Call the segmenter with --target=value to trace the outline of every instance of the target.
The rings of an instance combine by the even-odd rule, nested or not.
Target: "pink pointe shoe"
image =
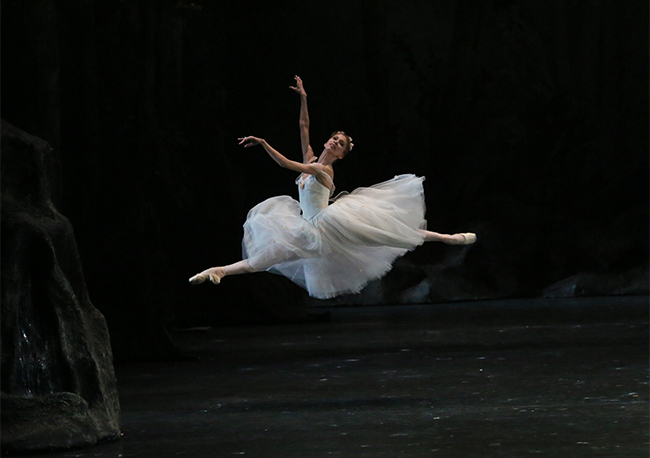
[[[458,235],[463,236],[464,240],[458,245],[469,245],[475,243],[477,239],[476,234],[472,233],[462,233]]]
[[[209,280],[214,284],[219,284],[222,278],[226,276],[226,270],[222,267],[215,267],[195,275],[188,280],[192,284],[199,284]]]

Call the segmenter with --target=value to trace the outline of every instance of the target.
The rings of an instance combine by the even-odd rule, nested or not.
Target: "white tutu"
[[[302,218],[300,203],[289,196],[279,196],[268,199],[251,209],[244,225],[243,256],[256,270],[265,270],[283,275],[307,290],[311,296],[324,299],[347,293],[358,293],[369,281],[382,277],[390,270],[395,259],[423,243],[424,235],[420,230],[426,228],[424,195],[422,183],[425,178],[412,175],[399,175],[392,179],[366,188],[359,188],[321,209],[309,220]],[[329,195],[329,190],[312,178],[312,186]]]

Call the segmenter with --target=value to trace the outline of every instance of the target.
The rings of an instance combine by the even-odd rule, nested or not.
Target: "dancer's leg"
[[[294,252],[274,245],[256,257],[255,268],[251,265],[249,260],[245,259],[229,265],[210,268],[190,278],[190,282],[194,284],[202,283],[208,280],[216,284],[220,283],[221,279],[227,275],[234,275],[265,271],[271,267],[277,264],[297,259],[298,255]]]
[[[455,245],[466,245],[474,243],[476,240],[476,235],[472,233],[444,234],[423,230],[425,236],[424,241],[427,242],[441,242],[446,244]]]
[[[223,267],[227,275],[236,275],[256,272],[260,270],[258,270],[253,268],[250,264],[248,259],[246,259]]]
[[[203,283],[204,281],[209,280],[213,283],[216,284],[220,283],[221,279],[227,275],[235,275],[256,272],[258,271],[251,266],[248,260],[244,260],[225,266],[214,267],[206,270],[194,276],[189,279],[190,283],[195,284]]]

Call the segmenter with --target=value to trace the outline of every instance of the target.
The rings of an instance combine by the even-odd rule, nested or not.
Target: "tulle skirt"
[[[412,175],[399,175],[392,179],[366,188],[358,188],[351,193],[340,197],[309,220],[305,220],[301,215],[299,202],[288,196],[279,196],[268,199],[251,209],[244,225],[243,256],[257,270],[264,270],[283,275],[307,290],[311,296],[324,299],[347,293],[357,293],[369,282],[383,276],[390,270],[395,259],[423,243],[424,235],[421,230],[426,228],[424,195],[422,183],[425,178]]]

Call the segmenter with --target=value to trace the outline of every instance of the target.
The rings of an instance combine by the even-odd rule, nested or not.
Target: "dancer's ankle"
[[[219,284],[222,279],[227,275],[227,272],[225,268],[221,266],[219,266],[208,270],[208,274],[210,281],[214,284]]]

